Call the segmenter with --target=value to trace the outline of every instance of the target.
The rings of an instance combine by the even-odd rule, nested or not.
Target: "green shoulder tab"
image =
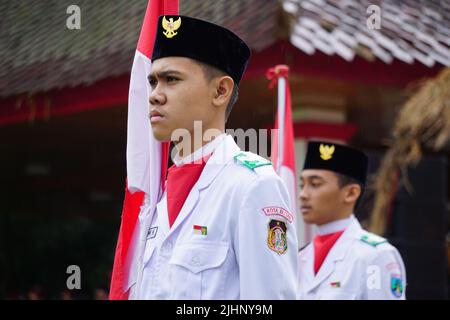
[[[272,163],[264,158],[258,155],[254,154],[250,152],[241,152],[235,156],[234,157],[235,160],[242,165],[243,165],[253,170],[258,167],[267,165],[271,165]]]
[[[386,243],[387,241],[386,239],[374,234],[370,233],[365,233],[367,234],[362,235],[360,239],[363,242],[370,245],[375,247],[383,243]]]

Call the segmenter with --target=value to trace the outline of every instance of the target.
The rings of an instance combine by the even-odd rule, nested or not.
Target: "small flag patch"
[[[331,282],[330,285],[331,287],[336,288],[340,288],[341,286],[340,282]]]
[[[193,227],[195,235],[196,234],[202,235],[206,236],[207,234],[207,228],[206,226],[194,225]]]

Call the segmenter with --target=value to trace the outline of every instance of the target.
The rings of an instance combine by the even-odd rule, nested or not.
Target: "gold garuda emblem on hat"
[[[332,157],[335,150],[335,146],[333,145],[330,146],[321,144],[319,148],[320,153],[320,157],[324,160],[330,160]]]
[[[167,20],[165,16],[164,16],[162,20],[162,26],[165,31],[163,31],[163,33],[168,39],[172,38],[177,35],[176,29],[177,31],[180,27],[181,23],[181,17],[180,17],[175,21],[173,21],[173,18],[169,18],[169,20]]]

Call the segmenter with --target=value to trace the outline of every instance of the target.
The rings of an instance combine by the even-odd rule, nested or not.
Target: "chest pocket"
[[[218,291],[223,291],[226,271],[222,266],[226,259],[229,248],[229,244],[225,242],[201,241],[188,241],[176,245],[172,254],[169,264],[171,275],[171,283],[173,286],[173,299],[217,299],[217,295]]]

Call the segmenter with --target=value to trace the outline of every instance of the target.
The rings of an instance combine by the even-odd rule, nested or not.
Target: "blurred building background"
[[[126,177],[125,149],[129,75],[147,0],[79,0],[76,4],[81,8],[81,30],[66,29],[68,0],[10,1],[1,0],[0,5],[0,235],[0,298],[101,298],[107,290],[119,225]],[[241,84],[239,100],[227,124],[229,128],[273,128],[276,110],[276,92],[269,89],[265,74],[268,68],[281,63],[289,65],[298,171],[301,167],[307,140],[317,138],[346,142],[365,150],[371,155],[371,172],[375,173],[386,148],[393,142],[391,132],[397,112],[421,80],[434,77],[450,64],[450,1],[391,0],[379,1],[333,0],[218,0],[214,1],[180,0],[180,14],[201,18],[226,26],[244,38],[253,49],[253,57]],[[399,187],[385,235],[400,249],[407,267],[409,284],[407,298],[448,298],[448,180],[448,157],[450,149],[446,147],[439,153],[429,152],[409,175],[416,192],[412,195]],[[82,271],[82,290],[66,291],[66,270],[69,265],[79,265]],[[381,8],[381,29],[372,30],[367,27],[368,7],[373,4]],[[372,199],[369,191],[366,204],[356,215],[367,224]]]

